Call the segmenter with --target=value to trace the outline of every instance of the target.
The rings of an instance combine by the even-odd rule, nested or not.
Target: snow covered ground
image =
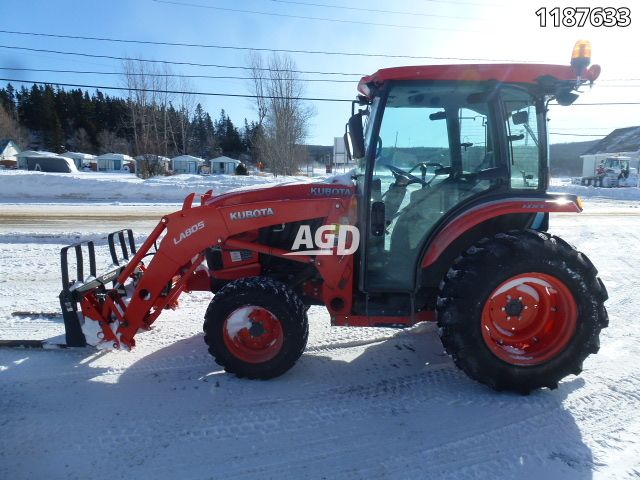
[[[622,201],[587,197],[585,214],[552,216],[551,230],[579,247],[594,261],[609,291],[610,327],[602,332],[600,353],[587,359],[582,376],[566,378],[555,391],[541,390],[526,397],[496,393],[470,380],[444,354],[433,324],[405,330],[330,328],[328,314],[321,308],[310,309],[310,345],[296,366],[284,376],[267,382],[240,380],[222,372],[207,353],[201,333],[202,319],[210,294],[183,295],[180,309],[163,313],[152,331],[137,336],[138,346],[131,352],[0,350],[0,479],[224,478],[344,479],[507,478],[537,479],[636,478],[640,476],[640,375],[636,366],[640,353],[639,286],[640,204],[631,198]],[[71,241],[130,226],[142,237],[172,205],[110,205],[108,212],[96,213],[96,204],[73,204],[74,215],[65,218],[69,205],[33,204],[25,206],[5,203],[0,214],[0,338],[44,338],[63,332],[59,319],[39,316],[12,317],[12,311],[58,312],[59,248]],[[5,177],[1,177],[0,201],[16,202],[5,194]],[[104,241],[99,249],[99,265],[107,262]]]
[[[102,173],[88,172],[66,173],[52,173],[18,170],[0,170],[0,201],[9,202],[79,202],[140,203],[182,203],[185,197],[192,192],[203,193],[211,189],[215,196],[237,188],[297,181],[318,181],[328,175],[284,177],[275,177],[267,173],[246,176],[224,175],[178,175],[166,177],[155,177],[143,180],[130,173]]]

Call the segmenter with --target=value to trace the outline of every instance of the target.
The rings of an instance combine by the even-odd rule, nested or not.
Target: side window
[[[496,166],[487,116],[466,108],[461,108],[459,114],[459,121],[461,149],[462,170],[465,172],[475,172]]]
[[[508,142],[511,167],[511,187],[515,189],[537,189],[539,184],[540,156],[540,144],[537,124],[536,109],[532,99],[524,92],[514,92],[514,94],[507,93],[504,103],[506,109]]]

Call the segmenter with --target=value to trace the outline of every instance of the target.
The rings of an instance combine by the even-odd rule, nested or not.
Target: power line
[[[353,102],[349,99],[323,98],[297,97],[291,97],[264,95],[238,94],[211,92],[183,91],[179,90],[150,89],[144,88],[133,88],[95,85],[77,84],[16,79],[0,78],[0,81],[25,84],[39,84],[60,86],[69,87],[85,88],[134,92],[164,93],[165,94],[187,94],[207,96],[232,97],[243,98],[260,98],[284,100],[320,101],[329,102]]]
[[[157,3],[174,5],[178,6],[187,7],[203,8],[221,11],[225,11],[237,13],[246,13],[260,15],[290,18],[321,21],[336,23],[353,24],[399,28],[436,31],[450,31],[461,32],[482,33],[481,31],[464,28],[465,29],[445,28],[411,25],[394,24],[373,22],[358,20],[349,20],[333,18],[297,15],[253,10],[238,9],[208,5],[185,2],[181,2],[170,0],[151,0]]]
[[[171,46],[197,48],[271,52],[301,54],[312,54],[338,56],[389,58],[444,60],[475,61],[502,62],[531,63],[531,61],[525,61],[510,59],[474,58],[433,56],[400,55],[390,54],[380,54],[357,52],[325,51],[319,50],[291,49],[278,49],[259,47],[244,47],[215,44],[185,43],[177,42],[143,40],[137,39],[127,39],[108,37],[82,36],[78,35],[44,33],[42,32],[31,32],[7,30],[0,30],[1,33],[16,35],[67,39],[122,43],[148,45]]]
[[[590,130],[599,130],[610,131],[618,127],[583,127],[579,130],[581,131]],[[553,129],[557,131],[576,131],[575,126],[570,128],[564,127],[554,126]]]
[[[608,135],[609,134],[599,134],[601,135],[595,134],[583,134],[567,133],[553,132],[549,132],[550,135],[570,136],[589,137],[604,137]]]
[[[112,75],[123,76],[128,75],[132,76],[169,78],[173,77],[178,78],[192,78],[215,79],[250,80],[256,80],[256,77],[236,76],[195,75],[177,74],[172,73],[168,74],[154,73],[134,73],[98,71],[47,69],[27,68],[11,67],[0,67],[0,70],[36,72],[57,73],[87,74],[106,75]],[[306,79],[299,79],[304,82],[348,83],[355,84],[355,80],[321,79]],[[283,79],[287,81],[292,79]]]
[[[64,73],[77,74],[114,75],[125,76],[123,75],[156,77],[163,78],[191,78],[214,79],[245,80],[256,80],[256,77],[240,76],[212,75],[183,74],[173,73],[164,74],[160,73],[131,73],[107,71],[80,70],[66,69],[45,69],[33,68],[11,67],[0,67],[0,70],[33,72],[46,73]],[[309,79],[305,78],[300,81],[309,82],[336,83],[343,83],[354,84],[355,80],[323,79]],[[598,88],[640,88],[640,85],[599,85]]]
[[[210,92],[197,92],[174,90],[151,89],[119,87],[95,85],[76,84],[31,80],[0,78],[0,81],[28,84],[40,84],[62,86],[84,88],[91,88],[107,90],[130,91],[135,91],[155,93],[188,94],[211,96],[250,98],[290,99],[309,101],[346,102],[353,102],[349,99],[323,98],[318,97],[314,98],[304,97],[287,97],[263,95],[237,94]],[[586,103],[574,104],[571,106],[601,106],[640,105],[640,102],[595,102],[593,103]],[[560,104],[551,104],[555,106]]]
[[[53,53],[63,55],[68,55],[95,58],[105,58],[115,60],[132,60],[149,63],[157,63],[175,65],[181,65],[201,67],[219,68],[253,70],[253,67],[224,65],[216,64],[209,64],[190,62],[145,59],[96,54],[90,54],[78,52],[72,52],[55,50],[39,49],[24,47],[0,45],[0,48],[38,52]],[[327,72],[320,71],[289,70],[293,73],[325,75],[352,76],[361,76],[365,74],[359,73]],[[256,68],[256,70],[265,71],[278,71],[278,70],[267,68]]]
[[[460,1],[442,0],[423,0],[426,2],[434,3],[438,3],[450,5],[470,5],[486,7],[489,6],[500,7],[502,8],[509,7],[512,5],[504,4],[490,4],[475,2]]]
[[[278,3],[326,8],[373,13],[379,13],[416,16],[442,18],[460,20],[481,20],[485,21],[490,19],[483,18],[463,17],[459,16],[447,15],[430,14],[411,11],[387,10],[381,9],[367,8],[346,6],[330,4],[309,2],[289,0],[270,0],[271,2]]]
[[[640,105],[640,102],[594,102],[592,103],[575,103],[571,105],[572,107],[577,106],[598,106],[621,105]],[[556,106],[560,104],[554,103],[550,105]]]
[[[211,79],[240,80],[256,80],[258,77],[239,76],[183,74],[173,73],[164,74],[158,73],[131,73],[107,71],[78,70],[66,69],[45,69],[31,68],[9,67],[0,67],[0,70],[48,73],[92,74],[99,75],[125,76],[124,75],[147,77],[172,78],[192,78]],[[305,82],[340,83],[354,84],[356,80],[322,79],[309,79],[305,78],[299,80]],[[640,85],[599,85],[598,88],[640,88]]]

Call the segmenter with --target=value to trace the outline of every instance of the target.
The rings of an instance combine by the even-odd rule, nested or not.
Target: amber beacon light
[[[574,46],[572,53],[571,61],[571,65],[576,71],[578,75],[582,75],[591,62],[591,52],[592,48],[590,42],[586,40],[578,40]]]

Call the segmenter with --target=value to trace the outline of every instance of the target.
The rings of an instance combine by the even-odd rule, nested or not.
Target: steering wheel
[[[416,169],[416,168],[421,167],[427,168],[428,167],[436,167],[442,169],[446,168],[440,163],[436,162],[418,162],[414,167],[413,166],[409,172],[410,173]]]
[[[424,186],[424,187],[428,186],[428,182],[425,181],[414,175],[399,168],[389,164],[383,165],[390,170],[393,174],[396,180],[396,183],[400,184],[409,185],[414,183],[418,183]]]

